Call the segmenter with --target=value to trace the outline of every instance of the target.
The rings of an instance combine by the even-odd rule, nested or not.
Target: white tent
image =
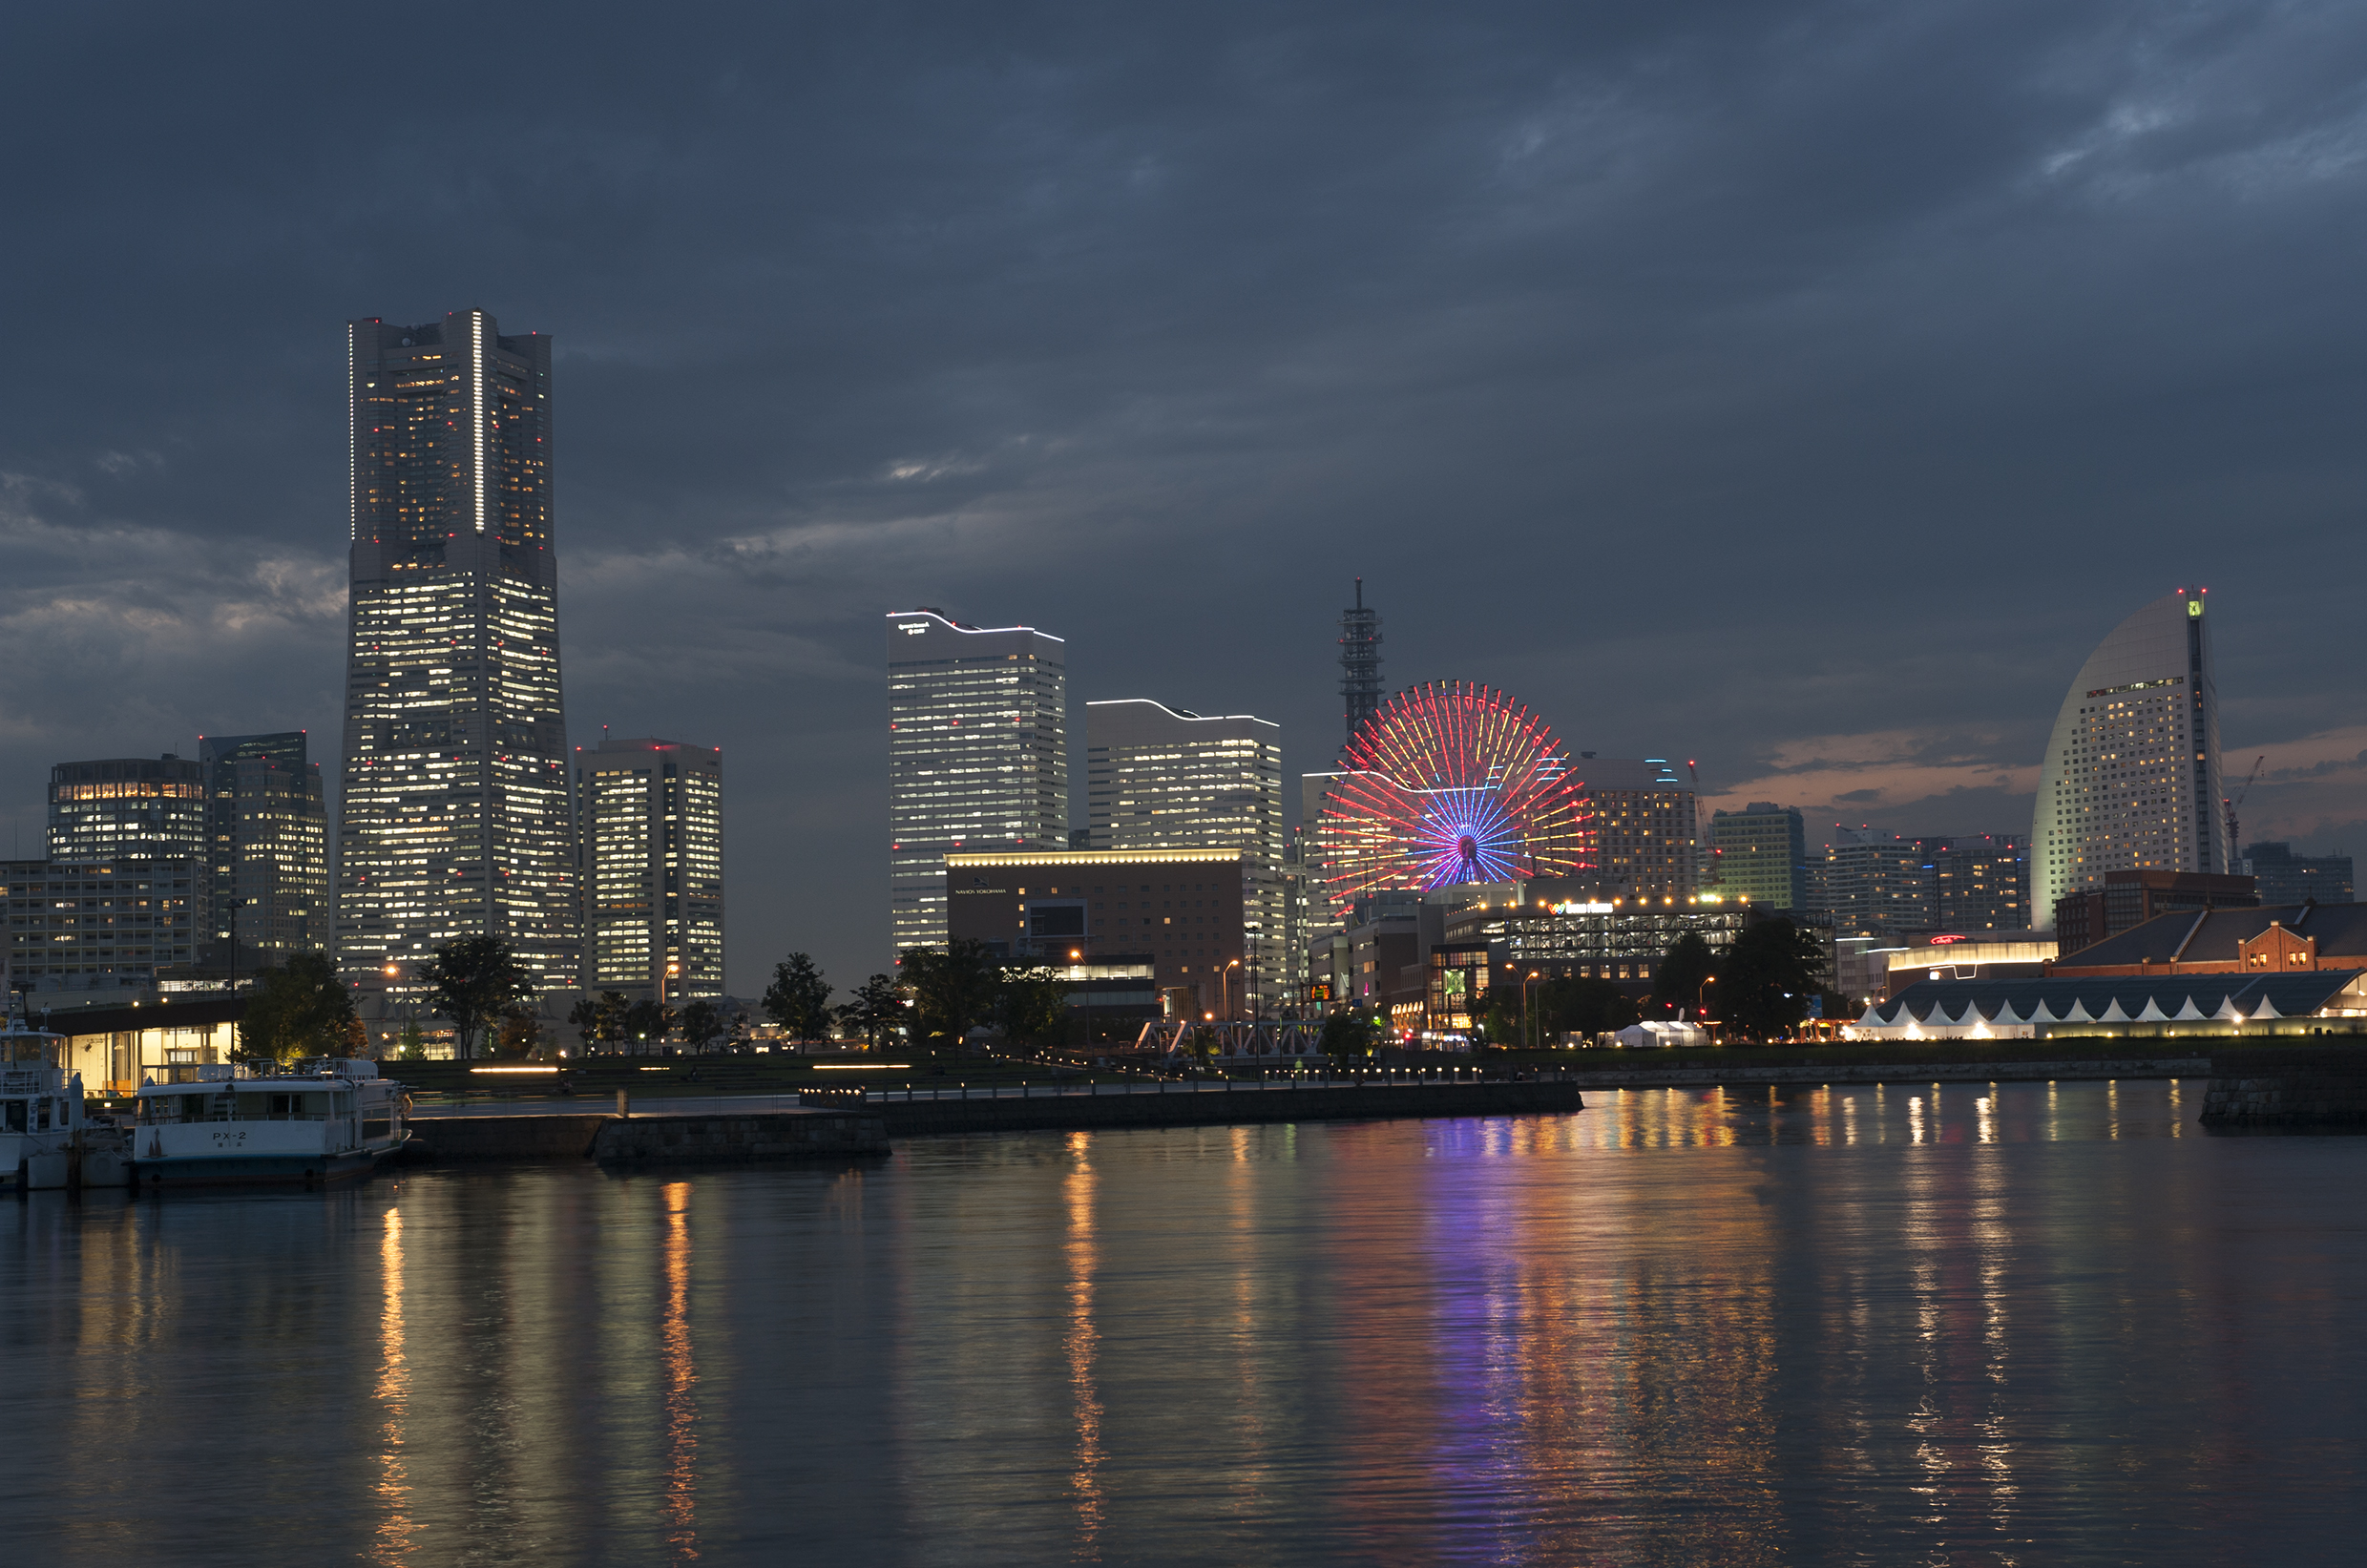
[[[2180,1011],[2172,1016],[2172,1021],[2206,1021],[2206,1015],[2197,1008],[2192,994],[2188,994]]]
[[[1993,1027],[2010,1027],[2022,1025],[2032,1021],[2018,1014],[2012,1003],[2008,1001],[2001,1004],[1997,1014],[1990,1021]]]
[[[2264,1021],[2275,1019],[2284,1016],[2275,1008],[2272,1001],[2264,994],[2257,1009],[2252,1016],[2252,1021]]]
[[[1623,1047],[1641,1048],[1707,1045],[1711,1041],[1707,1031],[1693,1023],[1654,1020],[1647,1020],[1618,1031],[1615,1036]]]
[[[2220,1006],[2211,1016],[2216,1020],[2231,1022],[2240,1024],[2249,1020],[2234,999],[2232,993],[2224,996]]]
[[[2134,1021],[2147,1022],[2170,1021],[2170,1015],[2161,1011],[2157,999],[2148,994],[2147,1000]]]
[[[2116,995],[2109,1003],[2105,1012],[2094,1021],[2102,1023],[2124,1023],[2133,1021],[2122,1008]]]
[[[2069,1010],[2061,1015],[2059,1021],[2069,1023],[2088,1023],[2098,1021],[2085,1009],[2083,1000],[2075,997]]]

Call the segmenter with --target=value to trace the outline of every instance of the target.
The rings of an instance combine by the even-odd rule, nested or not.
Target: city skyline
[[[2247,835],[2319,853],[2367,843],[2367,742],[2345,575],[2295,566],[2345,558],[2367,462],[2343,432],[2367,318],[2343,264],[2364,169],[2310,149],[2349,144],[2356,109],[2337,63],[2366,23],[2303,8],[2200,38],[2190,18],[1937,11],[1837,54],[1774,17],[1729,17],[1716,48],[1682,15],[1525,14],[1498,29],[1384,12],[1335,20],[1378,52],[1319,50],[1268,19],[1221,18],[1240,52],[1207,52],[1177,22],[1011,23],[1010,70],[983,70],[972,24],[926,8],[889,44],[848,21],[724,15],[716,33],[622,41],[596,25],[555,40],[511,14],[483,22],[488,54],[552,61],[493,101],[437,73],[357,115],[344,23],[273,37],[56,21],[25,57],[111,64],[31,75],[8,105],[27,147],[25,243],[0,264],[29,311],[1,381],[0,494],[18,574],[4,612],[22,650],[0,783],[16,856],[38,853],[45,769],[64,757],[194,755],[200,731],[340,733],[346,580],[344,320],[472,308],[555,335],[567,624],[613,634],[565,639],[571,730],[694,735],[733,757],[733,992],[761,990],[767,953],[806,949],[842,983],[876,968],[877,936],[840,911],[877,904],[878,614],[922,601],[978,624],[1037,623],[1069,639],[1073,703],[1151,692],[1282,724],[1286,775],[1325,768],[1341,731],[1337,625],[1359,575],[1386,619],[1385,679],[1471,679],[1522,693],[1578,750],[1697,758],[1708,805],[1797,804],[1817,838],[1836,820],[1911,834],[2025,831],[2063,678],[2129,609],[2189,580],[2213,589],[2227,755],[2268,759],[2245,809]],[[636,93],[588,92],[629,59]]]

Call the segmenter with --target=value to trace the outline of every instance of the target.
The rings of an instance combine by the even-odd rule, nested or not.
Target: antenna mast
[[[1341,615],[1339,642],[1346,735],[1351,741],[1361,726],[1378,711],[1382,695],[1379,648],[1381,639],[1379,613],[1362,605],[1361,576],[1355,577],[1355,604]]]

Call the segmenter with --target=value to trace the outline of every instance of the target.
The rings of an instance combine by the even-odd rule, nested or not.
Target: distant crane
[[[2244,782],[2235,791],[2231,798],[2223,797],[2223,817],[2228,845],[2229,868],[2231,871],[2240,854],[2240,840],[2238,812],[2258,776],[2265,760],[2264,755],[2258,757]]]

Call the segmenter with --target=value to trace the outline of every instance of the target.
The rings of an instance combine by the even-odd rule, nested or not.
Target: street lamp
[[[1220,999],[1220,1010],[1229,1017],[1229,972],[1240,967],[1240,960],[1235,959],[1219,968],[1219,972],[1221,993]]]
[[[1535,1046],[1542,1039],[1533,1032],[1533,1012],[1530,999],[1530,985],[1539,978],[1540,971],[1531,970],[1522,981],[1524,1040]]]
[[[1715,983],[1716,976],[1712,975],[1705,978],[1697,990],[1697,1018],[1706,1028],[1707,1020],[1706,998],[1706,989],[1708,984]]]

